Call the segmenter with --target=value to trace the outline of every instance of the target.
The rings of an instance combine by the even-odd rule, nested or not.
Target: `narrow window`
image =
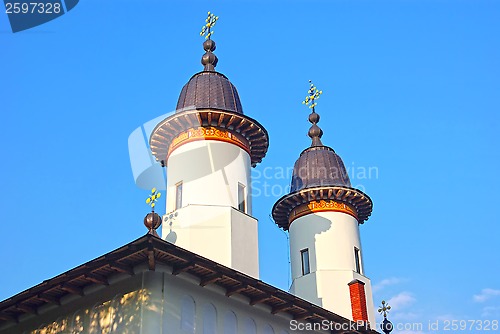
[[[205,334],[216,334],[217,332],[217,315],[215,307],[211,303],[206,305],[205,305],[203,313],[203,329],[202,333]]]
[[[181,303],[181,313],[180,326],[182,331],[193,334],[195,331],[195,302],[191,297],[186,295],[182,298]]]
[[[238,210],[239,210],[246,213],[246,201],[245,190],[245,186],[240,183],[238,183]]]
[[[309,253],[309,252],[307,248],[300,251],[301,252],[302,270],[302,274],[305,275],[310,273]]]
[[[181,208],[182,206],[182,188],[183,184],[182,182],[178,182],[180,183],[176,184],[176,197],[175,208],[176,210]]]
[[[358,248],[354,247],[355,264],[356,268],[356,272],[361,274],[361,265],[360,254],[360,250]]]
[[[224,321],[224,334],[234,334],[238,332],[237,325],[237,318],[234,312],[230,311],[228,311],[225,316]]]
[[[244,329],[244,334],[255,334],[257,333],[256,324],[254,320],[250,318],[247,318],[245,322]]]

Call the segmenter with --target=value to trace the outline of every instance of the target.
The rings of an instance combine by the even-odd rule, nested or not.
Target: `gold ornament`
[[[301,103],[306,105],[311,109],[315,110],[314,109],[317,104],[315,101],[317,101],[320,97],[320,96],[323,92],[317,89],[317,87],[313,84],[311,80],[309,80],[310,86],[309,91],[308,89],[308,94],[303,102]]]
[[[152,187],[151,194],[146,200],[146,204],[148,204],[154,211],[155,204],[156,206],[156,201],[161,197],[161,193],[157,191],[157,189]]]
[[[206,24],[202,27],[202,29],[200,33],[200,37],[201,36],[207,35],[205,37],[205,39],[210,39],[210,38],[213,33],[213,31],[211,30],[215,25],[219,17],[214,15],[214,14],[209,11],[208,14],[206,21],[205,19]]]

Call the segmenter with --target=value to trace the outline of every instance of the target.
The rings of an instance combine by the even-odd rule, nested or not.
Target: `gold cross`
[[[388,317],[387,316],[387,314],[391,308],[391,306],[389,306],[383,299],[382,304],[382,306],[379,306],[378,313],[383,314],[384,318]]]
[[[157,189],[152,187],[151,194],[146,200],[146,203],[151,206],[151,207],[154,212],[154,208],[156,204],[156,201],[161,197],[161,193],[157,191]]]
[[[307,105],[314,111],[314,107],[318,104],[315,101],[319,99],[322,92],[323,91],[319,91],[316,86],[315,87],[311,80],[309,80],[310,86],[309,91],[308,89],[308,94],[303,102],[301,103]]]
[[[214,14],[209,11],[208,14],[208,16],[206,20],[205,19],[206,23],[202,28],[202,29],[200,33],[200,36],[204,36],[206,33],[205,39],[210,39],[210,38],[213,33],[211,30],[215,25],[219,17],[214,15]]]

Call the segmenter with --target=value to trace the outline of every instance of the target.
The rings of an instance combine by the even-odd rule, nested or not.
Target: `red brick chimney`
[[[357,321],[361,321],[368,322],[368,314],[367,310],[366,301],[365,289],[364,287],[365,283],[357,279],[355,279],[348,283],[349,287],[350,295],[351,305],[353,320],[357,322]]]

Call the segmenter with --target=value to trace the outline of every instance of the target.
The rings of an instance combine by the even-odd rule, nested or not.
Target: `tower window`
[[[182,206],[182,190],[183,184],[182,182],[178,182],[180,183],[176,184],[176,195],[175,208],[176,210],[181,208]]]
[[[306,275],[310,273],[309,251],[308,248],[307,248],[300,251],[301,255],[302,269],[302,275]]]
[[[238,210],[239,210],[246,213],[246,204],[245,187],[243,184],[239,183],[238,184]]]
[[[361,274],[361,265],[360,250],[358,248],[354,247],[355,266],[356,272]]]

